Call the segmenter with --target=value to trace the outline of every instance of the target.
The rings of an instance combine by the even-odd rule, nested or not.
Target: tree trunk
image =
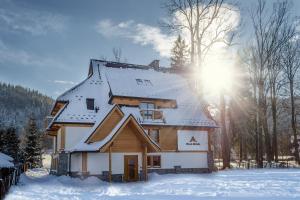
[[[268,126],[267,105],[266,99],[264,96],[264,101],[262,107],[263,105],[263,111],[262,115],[263,119],[263,128],[265,143],[265,150],[267,158],[266,158],[269,163],[272,161],[272,149],[270,135]]]
[[[191,31],[190,35],[191,39],[190,37],[191,47],[191,55],[190,53],[191,64],[194,68],[196,66],[193,66],[195,63],[194,59],[195,53],[194,37],[194,35],[192,31]]]
[[[224,95],[221,91],[220,98],[220,115],[221,127],[222,140],[221,144],[222,148],[223,168],[223,169],[230,168],[230,153],[229,142],[226,127],[226,121],[225,114],[226,116],[225,105],[225,100]]]
[[[273,83],[271,90],[271,99],[272,117],[273,124],[272,131],[273,129],[272,145],[272,149],[273,157],[275,160],[275,162],[278,162],[278,153],[277,130],[277,101],[275,84]]]
[[[258,149],[257,147],[258,155],[257,164],[258,168],[263,168],[263,140],[262,136],[263,128],[263,107],[264,101],[263,97],[264,87],[263,87],[264,85],[262,80],[260,80],[258,86],[258,94],[259,92],[258,101],[258,132],[257,136],[258,142]]]
[[[295,159],[298,164],[300,164],[299,155],[299,149],[298,151],[299,146],[297,136],[296,122],[295,111],[294,94],[294,85],[293,80],[290,80],[290,91],[291,107],[291,124],[294,138],[293,145],[295,150],[294,153]]]

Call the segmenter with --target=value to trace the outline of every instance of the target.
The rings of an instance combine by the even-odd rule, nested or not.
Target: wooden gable
[[[112,152],[142,152],[144,145],[148,147],[149,152],[155,152],[160,150],[160,149],[149,137],[144,131],[143,129],[138,123],[132,115],[130,115],[120,127],[115,134],[100,150],[102,152],[108,152],[108,147],[112,146],[111,147]]]
[[[86,142],[89,143],[96,142],[104,139],[113,129],[121,120],[124,115],[120,108],[117,106],[115,106],[108,114],[104,119],[98,126],[97,128],[92,135],[88,138]]]

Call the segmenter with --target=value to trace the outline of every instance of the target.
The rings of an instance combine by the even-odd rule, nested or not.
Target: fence
[[[20,175],[23,171],[23,165],[17,165],[13,168],[0,168],[0,200],[4,199],[4,198],[6,194],[9,190],[9,189],[12,185],[16,185],[19,181]]]
[[[265,161],[263,163],[263,168],[299,168],[299,165],[295,164],[297,163],[292,160],[287,159],[277,162],[273,162],[269,163]],[[253,169],[258,168],[257,164],[255,160],[244,160],[242,161],[231,161],[230,164],[231,168],[246,169]],[[218,169],[222,169],[222,159],[215,159],[215,165]]]

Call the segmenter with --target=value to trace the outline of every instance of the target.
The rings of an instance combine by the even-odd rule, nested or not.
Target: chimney
[[[151,67],[156,70],[160,69],[159,68],[159,60],[154,60],[148,65]]]

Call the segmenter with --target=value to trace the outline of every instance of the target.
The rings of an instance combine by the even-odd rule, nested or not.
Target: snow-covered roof
[[[112,95],[117,96],[136,97],[147,98],[164,99],[168,99],[177,100],[180,93],[190,89],[188,85],[188,82],[178,75],[169,73],[165,73],[157,71],[153,69],[145,69],[123,68],[111,68],[109,67],[105,69],[106,75],[111,91]]]
[[[190,86],[188,81],[183,77],[177,74],[154,70],[153,68],[147,67],[130,65],[130,67],[124,64],[124,68],[120,62],[117,67],[110,67],[111,62],[95,60],[91,60],[90,65],[90,71],[92,71],[86,79],[57,98],[57,101],[62,101],[67,102],[65,106],[55,116],[50,126],[54,123],[96,123],[98,118],[110,108],[109,100],[111,95],[116,96],[139,97],[146,98],[165,99],[176,100],[177,108],[162,109],[164,118],[164,121],[140,121],[141,117],[138,107],[121,107],[127,114],[131,114],[142,124],[158,124],[165,125],[188,126],[216,127],[216,123],[204,114],[202,106],[197,96]],[[100,108],[98,112],[94,110],[88,110],[86,104],[86,98],[94,98],[96,107]]]
[[[7,167],[12,167],[15,165],[11,162],[13,162],[13,158],[5,154],[0,152],[0,168]]]
[[[107,136],[103,139],[99,141],[91,143],[86,143],[87,137],[84,138],[73,148],[69,150],[73,152],[84,151],[97,151],[100,149],[110,141],[111,141],[114,136],[116,135],[119,130],[130,117],[132,116],[131,120],[132,119],[135,119],[132,114],[126,113],[122,118]],[[89,136],[94,133],[97,128],[101,124],[102,120],[99,120],[93,127],[90,131],[88,135]],[[159,147],[145,132],[143,128],[141,128],[143,131],[144,136],[148,138],[151,142],[153,144],[159,149]]]

